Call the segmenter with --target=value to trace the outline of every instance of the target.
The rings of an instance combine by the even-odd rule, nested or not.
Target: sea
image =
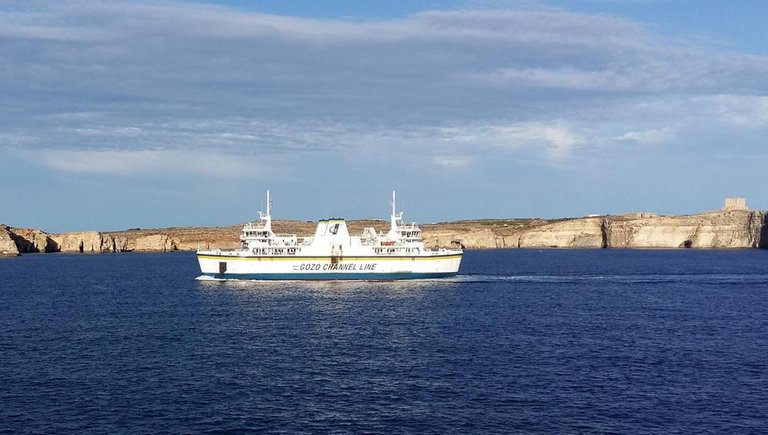
[[[0,433],[115,433],[119,434],[262,433],[403,433],[436,434],[501,433],[754,434],[768,432],[768,250],[481,250],[466,252],[459,275],[450,279],[386,282],[271,282],[202,280],[193,253],[33,254],[0,260]]]

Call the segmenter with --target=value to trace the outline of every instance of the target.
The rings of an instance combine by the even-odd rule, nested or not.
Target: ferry
[[[259,211],[259,221],[246,223],[242,229],[240,250],[198,250],[196,254],[203,275],[215,279],[272,280],[388,280],[441,278],[456,275],[464,252],[459,249],[427,249],[422,241],[420,228],[414,223],[403,224],[402,213],[396,213],[396,193],[392,191],[392,208],[389,232],[378,232],[373,228],[364,228],[360,236],[351,236],[345,220],[338,218],[320,220],[313,236],[279,235],[272,231],[271,200],[267,190],[266,213]]]

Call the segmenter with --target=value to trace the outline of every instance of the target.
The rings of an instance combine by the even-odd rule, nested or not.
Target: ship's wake
[[[725,284],[750,284],[768,282],[768,274],[633,274],[596,275],[590,274],[580,275],[576,274],[570,275],[482,275],[466,274],[444,279],[458,283],[541,283],[564,284],[572,283],[639,284],[645,283],[650,284],[680,283]]]
[[[662,284],[685,283],[746,285],[760,283],[768,283],[768,274],[674,274],[582,275],[502,275],[460,274],[452,277],[419,279],[387,280],[285,280],[231,279],[216,278],[205,275],[198,276],[196,280],[201,282],[246,283],[250,286],[258,285],[262,286],[271,285],[301,284],[307,286],[327,285],[340,286],[387,286],[394,287],[473,284],[537,284],[541,283],[558,284],[596,284],[600,285],[621,284]]]

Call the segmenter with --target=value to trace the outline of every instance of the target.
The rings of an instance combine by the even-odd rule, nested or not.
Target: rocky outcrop
[[[518,247],[525,248],[559,247],[580,248],[601,248],[605,246],[603,233],[604,221],[600,218],[582,218],[547,224],[523,231],[519,236]]]
[[[59,252],[96,253],[105,252],[102,250],[103,238],[101,233],[93,231],[89,231],[87,232],[75,232],[50,235],[51,239],[59,246]]]
[[[122,250],[153,251],[169,251],[178,250],[193,251],[199,249],[211,249],[215,248],[228,249],[234,249],[240,246],[239,236],[241,226],[219,228],[201,228],[193,227],[160,229],[162,230],[138,230],[110,233],[114,238],[117,246],[123,246]]]
[[[452,228],[438,229],[424,230],[424,239],[426,247],[434,247],[471,248],[483,248],[490,247],[494,248],[505,247],[504,237],[495,233],[490,228],[482,228],[472,231],[465,228]]]
[[[49,234],[43,231],[35,229],[17,228],[10,228],[11,236],[13,238],[20,253],[57,252],[59,249],[58,244],[52,239]]]
[[[511,220],[490,220],[464,221],[422,225],[422,236],[426,246],[432,248],[466,248],[470,249],[481,248],[515,248],[519,247],[521,235],[524,229],[535,228],[547,224],[547,221],[539,219],[515,219]]]
[[[11,235],[10,228],[4,225],[0,225],[0,256],[18,256],[20,253],[14,240]]]
[[[606,220],[606,247],[617,248],[715,248],[719,249],[738,248],[754,248],[763,247],[768,240],[764,240],[765,213],[755,211],[736,210],[685,216],[672,216],[638,219],[627,219],[617,218]]]
[[[768,248],[768,232],[765,212],[742,210],[729,210],[684,216],[660,216],[645,214],[570,219],[522,229],[517,233],[519,240],[517,246],[523,248],[700,248],[721,249],[744,248]]]
[[[122,234],[115,234],[95,232],[78,232],[76,233],[66,233],[52,236],[54,241],[58,244],[61,252],[101,253],[135,251],[146,251],[163,252],[172,251],[177,249],[176,243],[168,234],[160,233],[149,234],[141,233],[136,233],[134,237],[127,236]]]
[[[164,252],[176,250],[175,242],[165,234],[152,234],[154,235],[149,235],[130,240],[125,239],[128,250],[145,251],[155,251]]]
[[[427,247],[499,248],[768,248],[768,217],[765,212],[745,210],[726,210],[687,216],[659,216],[646,213],[641,214],[564,219],[553,221],[535,219],[466,221],[423,225],[421,231]],[[239,234],[242,224],[228,227],[206,228],[174,228],[112,232],[86,232],[50,234],[37,230],[27,230],[0,226],[0,251],[14,256],[19,252],[104,252],[149,251],[160,252],[218,248],[231,250],[240,246]],[[274,221],[275,231],[281,234],[312,234],[316,223],[303,221]],[[378,232],[388,230],[388,222],[375,220],[349,221],[350,234],[360,234],[364,227],[372,227]]]

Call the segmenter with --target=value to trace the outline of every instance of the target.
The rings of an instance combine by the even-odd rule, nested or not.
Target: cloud
[[[433,159],[433,163],[438,166],[447,169],[461,169],[467,167],[470,163],[471,159],[465,156],[438,156]]]
[[[717,95],[697,97],[692,100],[693,105],[703,108],[699,110],[703,110],[708,117],[720,120],[738,127],[749,129],[759,128],[768,126],[768,96],[748,95]]]
[[[468,125],[441,129],[432,136],[439,139],[445,144],[453,144],[454,148],[481,153],[487,153],[514,152],[518,153],[532,151],[537,153],[543,152],[547,159],[560,160],[568,157],[571,152],[579,146],[585,143],[584,139],[570,128],[557,121],[552,122],[533,122],[505,124]]]
[[[659,129],[661,130],[654,129],[642,131],[630,131],[614,138],[616,141],[625,141],[648,144],[656,144],[666,142],[673,138],[675,135],[675,130],[672,128]]]
[[[316,152],[341,153],[347,158],[391,158],[407,150],[440,167],[471,168],[469,163],[499,155],[524,155],[557,163],[605,143],[621,140],[626,146],[673,141],[696,126],[720,122],[737,129],[762,129],[768,127],[768,57],[713,50],[692,40],[665,37],[636,22],[613,16],[581,13],[514,3],[505,9],[427,11],[400,18],[384,20],[313,19],[280,16],[205,5],[166,2],[64,1],[26,4],[0,14],[0,55],[5,60],[0,72],[0,148],[33,150],[47,157],[41,161],[55,170],[131,174],[159,170],[184,171],[178,160],[199,171],[207,157],[222,173],[242,173],[241,161],[264,155],[291,155],[296,167],[306,166]]]
[[[119,176],[152,176],[187,175],[246,178],[265,178],[264,166],[229,155],[222,155],[214,151],[196,151],[188,152],[177,150],[123,150],[119,151],[105,150],[84,151],[76,150],[50,150],[34,153],[34,158],[39,158],[47,168],[65,172]]]
[[[499,144],[503,146],[510,146],[517,148],[524,146],[536,145],[543,146],[551,157],[558,159],[564,158],[576,146],[583,143],[585,141],[565,126],[558,124],[547,124],[538,122],[506,126],[499,126],[491,127],[492,136],[496,137]]]
[[[109,34],[105,32],[92,31],[85,29],[74,29],[69,27],[57,26],[15,25],[6,23],[4,26],[0,27],[0,39],[25,40],[55,41],[62,42],[92,42],[102,40]]]

